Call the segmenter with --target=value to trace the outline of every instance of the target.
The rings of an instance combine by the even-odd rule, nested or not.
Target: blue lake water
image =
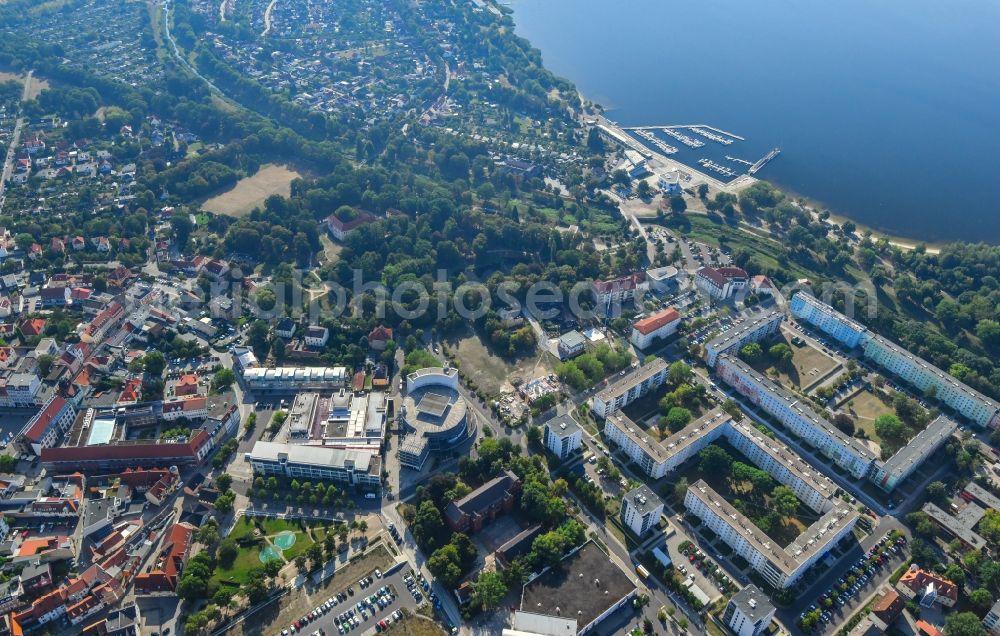
[[[783,154],[756,175],[821,203],[833,211],[890,234],[933,242],[959,239],[1000,243],[1000,37],[1000,4],[992,0],[956,0],[949,2],[922,0],[768,0],[511,0],[518,32],[542,51],[546,67],[574,82],[587,98],[605,105],[609,117],[623,125],[708,124],[745,137],[744,157],[753,161],[773,146],[780,146]]]

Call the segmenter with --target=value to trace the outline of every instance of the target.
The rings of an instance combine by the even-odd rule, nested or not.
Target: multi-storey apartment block
[[[857,478],[865,477],[871,469],[875,458],[871,451],[860,441],[844,433],[814,411],[806,400],[790,393],[762,375],[737,358],[726,355],[719,358],[716,371],[720,378],[755,405],[775,418],[795,435],[808,443]]]
[[[1000,421],[1000,405],[994,400],[984,395],[933,365],[889,340],[870,331],[865,327],[841,314],[832,307],[803,292],[799,292],[791,299],[790,308],[795,317],[806,320],[849,347],[861,347],[866,358],[925,394],[930,395],[980,427],[995,427]]]
[[[832,507],[831,500],[837,489],[835,485],[794,452],[746,422],[737,422],[726,412],[715,409],[664,440],[656,440],[641,430],[639,426],[622,413],[615,413],[605,421],[605,435],[615,444],[652,479],[658,479],[672,472],[711,443],[723,438],[761,469],[768,473],[778,482],[791,488],[799,499],[817,513],[824,513]]]
[[[777,588],[787,588],[795,584],[810,567],[819,561],[843,538],[849,535],[859,517],[859,513],[844,502],[832,499],[832,507],[790,544],[783,549],[727,501],[720,496],[703,480],[698,480],[688,488],[685,498],[685,505],[689,512],[697,516],[728,545],[762,575],[767,582]]]
[[[598,418],[604,418],[665,383],[668,369],[667,363],[661,357],[633,371],[591,397],[591,405],[592,411]]]
[[[719,356],[730,352],[735,353],[743,346],[748,343],[761,341],[778,332],[784,315],[776,310],[769,310],[749,315],[744,322],[738,325],[731,331],[722,333],[707,343],[705,347],[706,360],[709,366],[714,367]]]

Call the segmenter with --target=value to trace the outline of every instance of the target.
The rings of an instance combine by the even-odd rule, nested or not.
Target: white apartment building
[[[640,349],[647,349],[657,338],[666,338],[676,332],[681,320],[680,313],[675,309],[669,308],[635,322],[630,337],[630,342]]]
[[[862,325],[844,316],[829,305],[804,292],[800,292],[791,299],[790,308],[794,316],[808,321],[842,343],[851,347],[860,346],[868,359],[922,392],[932,391],[936,399],[982,428],[995,427],[1000,423],[1000,404],[893,342],[870,331]]]
[[[733,596],[729,601],[723,616],[723,621],[736,636],[758,636],[768,628],[775,613],[775,608],[768,597],[753,584],[749,584]]]
[[[596,394],[591,399],[591,410],[598,418],[604,418],[665,383],[668,369],[667,363],[660,357],[655,360],[634,370]]]
[[[726,412],[715,409],[662,441],[650,437],[623,413],[616,413],[606,419],[604,431],[608,439],[617,446],[652,479],[660,479],[678,468],[708,445],[723,437],[759,468],[769,474],[778,482],[791,488],[799,499],[817,513],[826,513],[833,505],[831,501],[837,489],[836,485],[791,450],[776,440],[769,437],[748,422],[737,422]]]
[[[35,373],[14,373],[6,378],[0,378],[0,407],[26,407],[35,406],[39,391],[41,387],[41,381]]]
[[[245,453],[245,459],[251,466],[255,474],[264,476],[277,475],[301,479],[332,481],[348,486],[354,486],[361,490],[381,493],[381,458],[377,451],[368,449],[342,449],[315,445],[289,444],[257,441],[250,452]]]
[[[859,440],[845,434],[824,418],[817,414],[805,400],[784,390],[737,358],[727,355],[720,357],[716,366],[718,376],[752,403],[774,417],[797,437],[805,441],[857,478],[868,476],[876,459],[871,451]]]
[[[984,627],[991,636],[1000,636],[1000,600],[999,600],[993,604],[993,605],[982,621]]]
[[[36,456],[40,456],[42,449],[54,447],[72,425],[76,417],[76,409],[72,403],[59,396],[53,396],[38,413],[28,421],[19,436],[25,445],[29,447]]]
[[[820,301],[810,294],[803,292],[798,292],[792,299],[789,305],[789,309],[796,318],[806,320],[843,344],[852,348],[858,346],[867,330],[864,326],[838,312],[832,307]]]
[[[562,415],[546,422],[543,429],[545,446],[557,457],[561,460],[565,460],[580,448],[582,444],[582,430],[575,420],[569,415]]]
[[[737,267],[725,267],[719,268],[703,267],[696,271],[695,283],[698,288],[715,300],[725,300],[738,291],[747,288],[750,280],[746,271]]]
[[[623,498],[620,511],[620,518],[623,524],[631,530],[637,537],[641,537],[658,523],[664,508],[663,502],[652,491],[648,486],[644,484],[632,490]]]
[[[862,342],[866,358],[895,375],[925,394],[931,389],[934,393],[934,399],[942,402],[980,427],[996,427],[1000,419],[1000,407],[997,402],[973,389],[940,369],[881,336],[870,334],[868,338]]]
[[[730,331],[722,333],[714,338],[705,345],[705,353],[708,366],[714,367],[719,356],[728,353],[736,353],[743,346],[748,343],[761,341],[778,332],[784,316],[781,312],[773,309],[758,313],[754,313],[744,318],[744,322],[737,325]]]
[[[689,486],[685,499],[685,506],[737,553],[746,560],[770,584],[778,588],[788,588],[795,584],[807,570],[820,560],[844,537],[850,533],[859,517],[859,513],[847,504],[833,499],[833,507],[808,528],[794,541],[784,548],[777,544],[746,517],[720,496],[702,479]]]

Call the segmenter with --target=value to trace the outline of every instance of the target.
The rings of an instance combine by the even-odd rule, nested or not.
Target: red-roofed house
[[[181,396],[194,395],[198,393],[198,377],[194,374],[185,374],[180,379],[175,386],[175,395],[179,397]]]
[[[155,565],[151,571],[142,573],[135,577],[135,594],[140,595],[173,595],[188,557],[195,530],[193,526],[185,523],[179,523],[174,525],[168,530]]]
[[[78,625],[91,616],[104,608],[104,604],[103,600],[94,595],[88,595],[76,603],[69,606],[66,610],[66,615],[72,625]]]
[[[22,431],[21,437],[24,443],[32,449],[36,456],[41,454],[41,448],[48,448],[54,446],[75,420],[76,410],[72,403],[59,396],[53,396],[36,415],[29,420]]]
[[[871,616],[873,622],[877,627],[883,631],[887,630],[889,625],[893,623],[900,614],[905,606],[905,601],[896,590],[890,589],[878,598],[873,605]]]
[[[640,349],[644,349],[651,345],[656,339],[664,338],[676,332],[682,318],[676,309],[669,308],[634,323],[630,338],[631,342]]]
[[[695,283],[697,287],[714,299],[719,300],[725,300],[738,290],[746,288],[749,284],[749,277],[746,271],[737,267],[723,267],[719,268],[703,267],[696,272]]]
[[[775,289],[773,283],[765,275],[755,275],[751,280],[751,290],[753,294],[762,295],[773,296]]]
[[[376,326],[368,335],[368,342],[371,349],[378,351],[384,350],[388,341],[393,340],[393,330],[390,328],[382,326]]]
[[[164,401],[162,407],[162,418],[169,421],[184,417],[190,420],[204,419],[208,414],[208,398],[205,396],[195,396],[181,399],[172,399]]]
[[[41,318],[35,318],[22,321],[19,327],[21,334],[26,338],[42,335],[47,324],[45,320]]]
[[[141,398],[142,382],[140,378],[132,378],[126,382],[116,403],[116,405],[131,404],[139,402]]]
[[[638,291],[643,291],[648,288],[644,275],[637,273],[605,281],[595,280],[592,284],[592,290],[598,305],[607,308],[613,303],[617,304],[624,303],[633,299]]]
[[[328,229],[332,236],[339,241],[343,241],[348,235],[359,227],[377,221],[375,216],[363,210],[355,209],[353,214],[343,220],[335,214],[331,214],[326,220]]]
[[[62,589],[58,589],[35,600],[29,608],[17,614],[15,618],[19,624],[27,628],[39,627],[63,616],[66,612],[65,593]]]
[[[953,607],[958,599],[958,588],[955,583],[936,574],[922,569],[915,565],[911,565],[898,581],[897,587],[898,591],[909,599],[915,599],[924,607],[930,607],[936,602],[946,607]]]
[[[924,636],[944,636],[943,632],[936,627],[925,620],[921,619],[915,623],[919,633]]]

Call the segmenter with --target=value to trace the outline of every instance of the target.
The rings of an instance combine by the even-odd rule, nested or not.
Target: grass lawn
[[[249,570],[262,566],[259,556],[261,551],[266,545],[263,541],[248,547],[241,547],[238,555],[229,569],[217,567],[211,579],[221,585],[231,584],[233,580],[241,585],[249,582]]]
[[[782,331],[776,337],[761,344],[765,354],[764,358],[752,365],[758,371],[777,381],[785,387],[797,388],[801,390],[813,384],[833,371],[839,364],[835,359],[825,354],[820,350],[807,344],[801,347],[792,344],[789,335]],[[790,366],[774,366],[766,354],[769,347],[775,344],[787,344],[793,353],[792,361]]]
[[[308,548],[314,544],[313,540],[305,531],[295,532],[296,540],[294,544],[290,548],[283,550],[282,554],[285,559],[289,561],[293,560],[299,555],[304,553]]]

